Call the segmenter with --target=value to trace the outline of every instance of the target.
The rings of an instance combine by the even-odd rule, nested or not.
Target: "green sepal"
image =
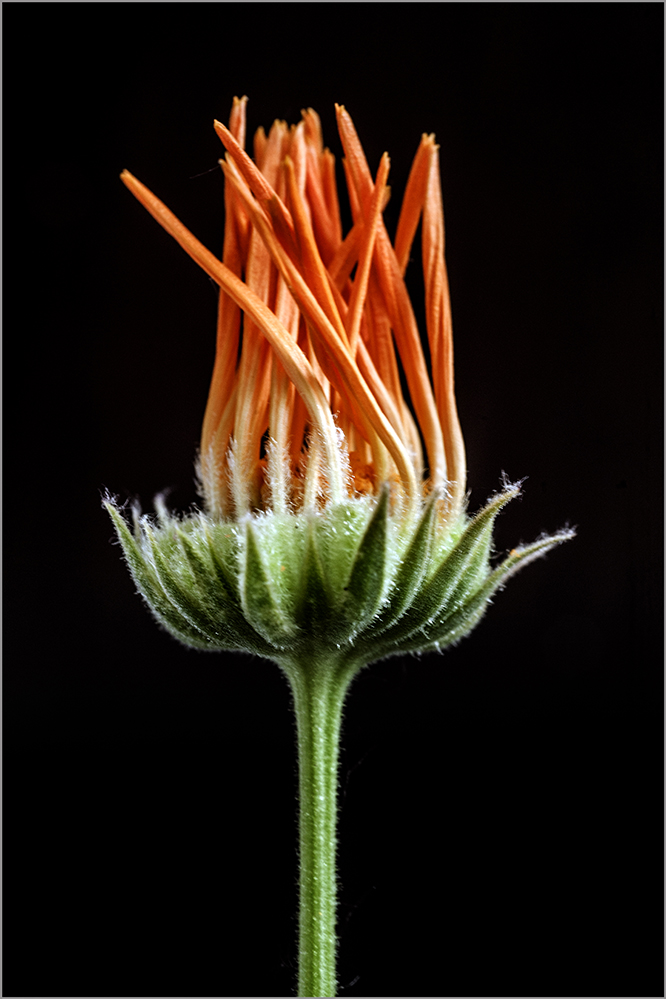
[[[493,571],[489,564],[494,519],[501,507],[520,491],[517,485],[500,492],[471,522],[463,513],[455,524],[437,521],[438,497],[430,497],[417,520],[391,520],[388,489],[384,489],[373,506],[366,498],[351,499],[316,514],[247,517],[242,522],[216,521],[200,513],[179,520],[158,505],[159,526],[135,517],[134,534],[111,501],[106,504],[136,586],[160,624],[183,643],[200,649],[243,650],[283,663],[311,661],[314,668],[344,662],[343,671],[398,653],[441,649],[465,636],[483,615],[492,597],[517,570],[575,533],[567,530],[512,551]]]
[[[248,519],[245,526],[245,542],[240,594],[242,606],[246,619],[258,634],[277,649],[283,649],[293,644],[297,631],[296,623],[285,614],[276,599],[263,563],[259,547],[252,524]]]
[[[190,624],[174,606],[162,588],[150,563],[146,558],[139,544],[122,517],[111,503],[106,502],[105,506],[112,519],[117,535],[122,547],[130,572],[139,592],[144,599],[159,624],[173,636],[185,644],[201,649],[210,650],[212,645],[198,630]]]
[[[320,514],[309,514],[309,522],[313,529],[316,550],[331,608],[341,604],[345,595],[345,587],[348,583],[359,548],[376,505],[364,498],[360,500],[349,499],[332,505]]]
[[[169,600],[185,621],[206,639],[209,647],[214,648],[225,647],[225,636],[218,621],[202,603],[189,581],[185,581],[166,557],[151,528],[145,526],[144,535],[149,546],[156,577]]]
[[[511,550],[509,554],[490,574],[484,588],[487,600],[491,598],[495,593],[504,588],[509,579],[529,564],[545,555],[550,550],[558,545],[574,538],[576,533],[574,529],[566,528],[553,535],[543,536],[528,545],[522,545]]]
[[[487,560],[494,519],[501,508],[519,493],[518,486],[508,489],[494,498],[470,522],[458,542],[435,571],[421,587],[407,612],[390,628],[380,636],[381,647],[390,648],[402,643],[440,615],[464,601],[465,596],[477,588],[488,573]],[[371,647],[369,651],[374,655],[375,649]]]
[[[487,577],[486,581],[460,606],[453,610],[442,619],[425,628],[417,635],[397,644],[390,654],[399,654],[410,652],[440,651],[469,634],[483,617],[496,592],[503,588],[509,579],[528,564],[543,556],[555,546],[575,536],[572,530],[564,530],[555,535],[542,538],[531,544],[514,549]]]
[[[336,630],[350,638],[360,630],[375,616],[383,600],[386,582],[386,569],[389,499],[389,490],[385,487],[381,492],[357,551],[347,584],[344,588],[342,600],[335,609]]]
[[[427,572],[432,545],[433,531],[438,495],[434,492],[428,500],[415,531],[411,543],[401,559],[400,567],[395,575],[387,603],[372,623],[373,636],[379,635],[397,621],[412,604]]]
[[[331,597],[325,581],[325,577],[320,555],[316,541],[316,520],[312,516],[307,523],[305,549],[303,556],[302,581],[295,617],[295,622],[304,635],[309,635],[325,641],[331,627]]]
[[[191,570],[202,603],[216,622],[223,637],[220,648],[231,650],[247,650],[263,656],[270,656],[272,652],[270,645],[253,629],[245,618],[239,602],[215,550],[210,534],[206,531],[203,536],[204,553],[199,552],[193,542],[182,530],[178,529],[177,536]]]
[[[212,606],[218,606],[226,615],[228,608],[232,608],[237,604],[237,600],[223,573],[215,571],[212,561],[207,565],[204,558],[192,541],[182,530],[176,529],[176,536],[185,556],[195,583],[202,597]],[[206,537],[205,542],[210,552],[210,539]]]
[[[226,525],[213,523],[203,515],[199,522],[191,532],[193,538],[201,537],[202,532],[205,539],[206,549],[210,557],[221,586],[230,594],[233,603],[242,614],[238,577],[239,567],[241,560],[241,549],[237,529],[229,530]],[[186,528],[188,524],[184,522],[181,527]]]

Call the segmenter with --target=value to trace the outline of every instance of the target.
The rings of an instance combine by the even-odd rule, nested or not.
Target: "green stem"
[[[298,997],[334,997],[336,993],[336,828],[339,740],[343,700],[351,678],[356,670],[349,667],[341,672],[335,663],[318,662],[285,666],[292,688],[297,726],[299,769],[300,893]]]

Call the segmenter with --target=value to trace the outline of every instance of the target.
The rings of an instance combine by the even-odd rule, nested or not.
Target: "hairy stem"
[[[297,726],[299,770],[300,900],[299,927],[299,968],[298,997],[334,997],[336,993],[336,828],[339,741],[343,701],[354,670],[339,671],[334,663],[318,662],[285,666],[292,688]]]

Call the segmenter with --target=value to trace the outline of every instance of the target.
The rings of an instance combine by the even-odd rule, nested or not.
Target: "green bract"
[[[573,534],[566,530],[516,549],[495,567],[490,564],[493,522],[500,509],[520,492],[518,484],[504,488],[472,520],[462,513],[452,527],[439,517],[437,496],[423,502],[420,516],[405,524],[404,516],[392,516],[387,488],[376,498],[353,498],[312,513],[247,515],[239,521],[216,522],[201,512],[179,519],[161,510],[157,523],[146,516],[136,519],[132,532],[114,504],[106,502],[135,582],[158,622],[182,643],[199,649],[245,651],[282,663],[339,659],[361,665],[395,654],[441,650],[468,634],[481,618],[493,596],[517,570]]]

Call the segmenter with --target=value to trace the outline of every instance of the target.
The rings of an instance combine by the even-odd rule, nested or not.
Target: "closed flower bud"
[[[507,482],[476,516],[467,515],[465,449],[455,403],[451,314],[444,256],[444,229],[437,146],[432,135],[423,135],[408,180],[394,240],[390,241],[381,215],[388,199],[388,155],[383,154],[374,180],[351,119],[343,107],[336,107],[353,226],[343,239],[332,155],[323,145],[318,115],[309,108],[291,130],[281,121],[255,136],[253,160],[244,152],[245,98],[234,101],[229,128],[215,121],[215,129],[225,148],[225,232],[222,259],[215,258],[143,184],[126,171],[121,176],[128,189],[220,287],[215,365],[202,430],[198,470],[203,510],[184,516],[171,515],[158,497],[156,519],[136,514],[131,528],[113,500],[106,502],[136,586],[159,623],[181,642],[196,649],[244,651],[278,662],[290,681],[297,723],[300,783],[300,903],[299,996],[335,996],[335,830],[338,744],[342,704],[351,678],[366,664],[392,655],[442,650],[471,632],[495,595],[516,571],[574,534],[569,529],[514,549],[495,566],[491,560],[494,517],[520,490]],[[429,369],[403,276],[420,223]]]
[[[465,512],[465,451],[454,398],[452,340],[437,146],[432,136],[423,136],[410,175],[393,245],[381,219],[387,196],[388,156],[383,156],[374,183],[349,114],[340,106],[337,111],[354,225],[343,240],[331,154],[323,148],[318,116],[309,109],[294,129],[276,121],[267,138],[261,130],[255,140],[256,164],[244,153],[245,99],[234,101],[229,129],[214,123],[225,148],[226,222],[223,260],[215,259],[147,188],[125,171],[121,178],[147,209],[220,286],[217,356],[203,428],[198,466],[205,511],[183,518],[171,517],[162,506],[157,523],[141,517],[132,534],[114,504],[107,503],[136,585],[160,623],[184,644],[208,650],[245,650],[283,663],[315,658],[364,664],[393,654],[443,648],[467,634],[480,619],[493,595],[520,568],[572,534],[567,530],[515,550],[494,569],[490,563],[492,527],[496,514],[519,490],[508,485],[471,520]],[[403,276],[419,221],[421,225],[428,338],[433,370],[431,381]],[[401,391],[400,367],[409,388],[415,419]]]

